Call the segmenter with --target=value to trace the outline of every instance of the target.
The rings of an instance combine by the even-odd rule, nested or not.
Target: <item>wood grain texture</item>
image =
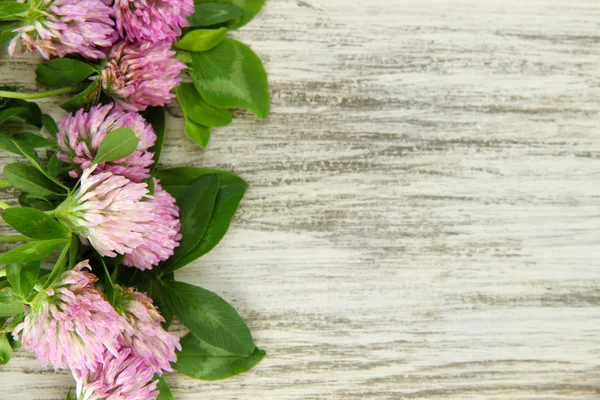
[[[273,94],[273,114],[264,123],[241,111],[232,126],[215,131],[208,152],[202,152],[183,136],[183,122],[177,107],[172,107],[163,166],[190,164],[236,171],[252,185],[224,242],[203,259],[178,273],[178,278],[212,289],[233,303],[248,321],[258,345],[270,353],[254,371],[226,381],[200,382],[175,374],[167,378],[177,399],[600,399],[600,111],[600,4],[594,0],[356,0],[269,0],[257,19],[234,35],[251,45],[266,62]],[[69,375],[41,369],[31,354],[20,350],[10,364],[0,369],[1,399],[63,399],[71,381]],[[17,84],[35,91],[33,69],[39,60],[26,56],[1,60],[0,84]],[[40,102],[58,116],[56,99]],[[2,154],[2,166],[12,158]]]

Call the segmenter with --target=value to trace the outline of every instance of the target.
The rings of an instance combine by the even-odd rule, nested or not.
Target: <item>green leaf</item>
[[[212,212],[200,239],[192,249],[185,254],[174,256],[165,263],[167,271],[172,271],[180,268],[208,252],[218,244],[228,230],[231,220],[248,186],[242,178],[230,172],[212,169],[192,167],[178,167],[169,169],[154,171],[153,175],[161,181],[161,186],[177,199],[183,196],[195,180],[201,177],[214,174],[219,176],[219,189],[216,195]],[[186,216],[185,212],[180,210],[180,215]]]
[[[54,146],[57,144],[50,141],[36,134],[28,132],[19,133],[14,135],[9,135],[5,133],[0,132],[0,149],[5,151],[20,155],[24,155],[20,148],[12,140],[19,142],[23,146],[28,146],[34,148],[47,147]]]
[[[35,150],[30,145],[26,143],[13,138],[12,140],[16,148],[18,148],[22,155],[26,157],[40,172],[44,173],[44,171],[40,161],[39,156]]]
[[[162,281],[165,289],[166,300],[171,308],[184,324],[195,336],[212,346],[225,350],[235,355],[244,356],[251,355],[255,347],[250,331],[235,309],[224,300],[214,293],[196,286],[182,282],[170,281]]]
[[[18,133],[11,137],[21,143],[24,143],[28,145],[33,148],[53,147],[57,145],[56,142],[51,141],[37,134],[29,132],[24,132]]]
[[[17,301],[9,303],[4,303],[0,301],[0,317],[9,317],[22,313],[24,310],[24,303]]]
[[[20,274],[21,278],[21,293],[24,297],[28,297],[32,292],[39,276],[41,261],[32,261],[22,265]]]
[[[188,137],[198,144],[203,148],[207,148],[206,147],[210,138],[210,128],[196,123],[191,120],[188,116],[186,108],[186,102],[185,95],[182,95],[181,92],[177,92],[178,94],[177,96],[180,101],[181,108],[182,110],[186,125],[185,126],[185,132]],[[193,107],[191,102],[190,101],[188,107]]]
[[[20,3],[12,1],[0,1],[0,21],[4,21],[19,20],[25,17],[30,8],[30,4],[24,3]]]
[[[192,262],[207,253],[215,247],[225,235],[230,225],[232,219],[245,193],[245,188],[240,185],[231,185],[220,188],[218,193],[210,220],[202,238],[198,245],[190,252],[173,266],[173,269],[180,268]]]
[[[41,121],[41,111],[38,105],[35,103],[20,99],[9,99],[0,112],[0,123],[3,123],[9,120],[14,119],[33,126],[40,127],[42,126]]]
[[[4,365],[8,363],[12,356],[12,348],[6,334],[0,334],[0,365]]]
[[[189,32],[182,37],[178,42],[174,43],[174,46],[181,49],[189,51],[198,52],[209,50],[219,44],[225,36],[228,29],[223,27],[218,29],[197,29]]]
[[[86,88],[81,92],[64,103],[59,106],[68,112],[75,112],[80,109],[87,109],[98,102],[100,98],[102,91],[102,86],[101,79],[96,79]]]
[[[46,130],[52,137],[56,138],[58,131],[59,133],[59,128],[54,120],[50,115],[46,114],[42,114],[41,118],[43,126]]]
[[[4,287],[0,289],[0,305],[12,304],[13,303],[18,302],[18,299],[16,298],[14,290],[10,287]],[[6,284],[7,281],[2,282]],[[3,318],[6,315],[2,315]]]
[[[247,108],[257,116],[262,119],[266,118],[270,111],[270,96],[267,77],[264,67],[259,57],[247,46],[233,39],[224,38],[219,45],[206,52],[192,54],[192,77],[195,85],[204,100],[215,107],[224,108]]]
[[[0,111],[0,123],[3,123],[11,119],[15,119],[23,121],[22,114],[23,114],[27,111],[26,108],[22,107],[13,107],[11,108],[5,109]]]
[[[153,177],[149,177],[151,178],[147,178],[141,181],[141,183],[145,183],[147,185],[147,189],[149,193],[150,196],[154,195],[155,189],[155,182]]]
[[[161,181],[161,186],[174,197],[177,198],[182,195],[197,178],[211,174],[215,174],[219,176],[220,188],[230,185],[240,185],[245,189],[249,188],[247,182],[233,173],[226,171],[208,168],[190,167],[177,167],[173,168],[154,171],[153,175]]]
[[[94,159],[94,163],[98,164],[99,163],[122,159],[128,157],[138,148],[139,140],[132,129],[123,127],[111,131],[108,133],[101,143]]]
[[[20,150],[14,143],[10,135],[4,133],[0,133],[0,150],[20,155],[22,155],[21,151]]]
[[[55,197],[64,195],[64,191],[42,173],[34,167],[23,163],[12,163],[4,166],[4,175],[11,185],[20,190],[43,197]]]
[[[243,10],[243,14],[242,15],[231,20],[228,25],[230,29],[236,29],[244,25],[254,18],[254,17],[261,9],[264,4],[265,0],[195,0],[196,7],[203,3],[211,3],[215,2],[233,5]]]
[[[158,377],[158,382],[157,389],[159,390],[159,394],[156,400],[174,400],[174,398],[172,394],[169,386],[163,377]]]
[[[179,207],[181,226],[180,231],[182,238],[179,245],[175,250],[174,255],[166,261],[164,273],[172,272],[174,269],[170,267],[197,247],[203,235],[210,218],[219,187],[219,179],[217,175],[206,175],[196,179],[190,186],[182,196],[177,199],[177,203]]]
[[[41,64],[36,70],[36,80],[38,84],[49,87],[58,88],[69,86],[80,82],[84,80],[95,72],[95,68],[84,62],[68,58],[53,58],[45,64]]]
[[[69,230],[47,214],[39,210],[31,208],[19,208],[14,207],[3,210],[2,214],[2,219],[20,233],[31,238],[43,240],[50,239],[64,239],[69,238]]]
[[[14,144],[21,152],[33,165],[36,169],[49,179],[59,186],[61,186],[64,190],[68,190],[68,188],[50,174],[48,172],[42,165],[38,155],[34,148],[27,144],[16,139],[12,139]]]
[[[202,125],[197,124],[194,122],[186,118],[185,132],[187,136],[199,145],[204,149],[208,144],[210,137],[210,128]]]
[[[20,27],[20,23],[8,23],[4,22],[6,23],[1,23],[0,30],[0,46],[2,46],[8,44],[17,34],[17,32],[13,32],[14,29]]]
[[[55,209],[54,205],[48,200],[44,198],[22,192],[19,196],[18,200],[20,205],[23,207],[30,207],[35,208],[42,211],[50,211]]]
[[[56,178],[61,174],[62,170],[62,162],[57,158],[57,154],[53,153],[50,157],[47,164],[47,170],[49,174],[55,178]]]
[[[213,2],[209,3],[196,2],[194,14],[188,18],[191,27],[206,27],[219,24],[237,19],[244,14],[244,10],[231,4]]]
[[[175,55],[174,58],[184,63],[184,64],[191,65],[192,61],[192,53],[190,52],[185,51],[181,50],[178,50]]]
[[[158,165],[163,146],[165,134],[165,112],[163,107],[148,107],[142,114],[145,120],[152,125],[155,134],[157,138],[155,144],[148,150],[154,153],[153,158],[154,162],[151,167],[151,170],[154,170]]]
[[[27,298],[31,293],[38,278],[40,269],[40,261],[33,261],[23,265],[19,264],[8,264],[6,268],[7,272],[7,277],[11,285],[17,294],[18,293],[23,298]]]
[[[264,357],[266,353],[262,350],[256,348],[250,356],[246,357],[215,353],[210,347],[196,338],[195,336],[188,334],[181,339],[182,351],[177,354],[177,362],[173,364],[173,367],[182,373],[193,378],[203,380],[219,380],[228,378],[248,371],[260,362]]]
[[[21,266],[20,264],[6,264],[6,276],[9,282],[15,293],[21,294],[20,274]]]
[[[220,187],[214,205],[212,214],[200,241],[198,243],[196,247],[180,259],[171,263],[169,270],[171,271],[178,269],[194,261],[210,251],[219,243],[226,233],[230,225],[232,219],[245,193],[246,188],[238,184],[225,185]]]
[[[170,309],[166,301],[165,293],[163,288],[159,280],[153,279],[150,283],[151,287],[150,292],[151,292],[151,296],[160,313],[166,321],[162,325],[166,330],[170,325],[174,316],[173,310]],[[166,281],[166,276],[162,278]]]
[[[1,31],[0,32],[0,46],[3,46],[9,43],[17,34],[17,32],[13,32],[12,30],[3,30]],[[15,25],[15,28],[19,27],[19,25]]]
[[[65,245],[68,241],[63,239],[52,239],[54,240],[33,241],[12,249],[0,256],[0,264],[7,264],[27,262],[42,260],[47,257],[58,248]]]
[[[176,94],[186,118],[192,121],[196,124],[203,125],[206,127],[215,127],[226,126],[232,122],[232,118],[228,109],[214,107],[204,101],[193,84],[189,83],[182,83],[176,90]]]

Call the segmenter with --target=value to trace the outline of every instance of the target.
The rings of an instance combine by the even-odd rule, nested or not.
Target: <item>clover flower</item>
[[[147,185],[143,183],[135,183],[122,176],[114,174],[108,171],[92,175],[96,166],[83,170],[79,189],[56,208],[56,214],[57,218],[79,236],[85,244],[90,244],[103,256],[114,257],[118,254],[125,254],[130,253],[137,247],[145,243],[143,238],[152,228],[151,222],[154,217],[154,208],[153,204],[145,200],[149,199]]]
[[[169,103],[174,96],[170,91],[181,82],[180,73],[186,66],[181,62],[174,58],[175,52],[170,49],[170,43],[166,42],[157,43],[145,42],[141,44],[123,42],[116,45],[110,50],[105,68],[101,72],[102,85],[106,93],[125,109],[129,111],[143,111],[149,106],[162,106]]]
[[[143,239],[144,243],[136,248],[130,253],[126,254],[123,260],[124,265],[137,267],[141,269],[148,269],[162,261],[166,260],[174,254],[174,248],[178,246],[181,238],[180,229],[179,210],[174,198],[162,188],[158,179],[154,179],[154,192],[153,199],[148,201],[154,205],[154,218],[151,223],[153,228],[150,232],[145,235]]]
[[[174,42],[181,33],[181,28],[189,26],[186,18],[194,13],[194,0],[115,0],[114,7],[117,29],[123,38],[132,42],[159,42],[163,41]]]
[[[171,362],[175,362],[177,358],[175,350],[182,350],[178,337],[167,332],[161,325],[165,320],[154,306],[151,298],[146,295],[131,288],[124,288],[115,284],[116,296],[121,303],[121,314],[127,319],[127,328],[122,337],[123,346],[133,349],[133,354],[144,359],[147,366],[155,373],[161,376],[163,371],[172,372]]]
[[[24,347],[33,351],[44,366],[51,364],[55,370],[69,368],[78,371],[84,371],[94,367],[108,354],[117,355],[118,340],[125,327],[125,318],[120,316],[93,285],[98,277],[84,270],[90,268],[87,260],[79,263],[71,270],[64,273],[47,291],[36,296],[23,322],[18,325],[13,332],[15,339],[21,337]]]
[[[30,2],[31,7],[25,18],[22,26],[14,30],[18,35],[9,43],[8,52],[12,57],[19,47],[21,52],[37,52],[47,59],[53,56],[63,57],[68,54],[77,54],[89,59],[102,59],[106,56],[106,52],[118,38],[112,18],[114,11],[105,1],[91,0],[34,0]]]
[[[72,371],[77,385],[76,391],[78,400],[155,400],[159,394],[157,387],[158,380],[153,380],[154,376],[153,370],[147,367],[144,359],[134,355],[133,349],[124,347],[115,355],[107,351],[102,361],[97,363],[94,369],[83,371]]]
[[[74,178],[79,177],[80,171],[91,166],[97,150],[108,133],[113,130],[122,127],[131,128],[139,140],[137,150],[128,157],[106,163],[100,163],[95,172],[109,171],[115,174],[122,175],[134,182],[139,182],[150,176],[149,166],[153,163],[153,153],[147,150],[155,144],[156,136],[151,125],[146,122],[140,114],[128,112],[113,104],[93,106],[88,112],[82,109],[73,114],[66,115],[59,123],[59,131],[57,135],[57,140],[60,150],[57,154],[57,158],[64,162],[73,164],[76,168],[70,171],[69,175]]]
[[[160,324],[165,320],[159,313],[148,296],[131,288],[124,288],[115,284],[115,295],[117,308],[126,320],[125,329],[119,337],[120,347],[116,356],[110,352],[105,352],[105,358],[93,369],[86,371],[73,370],[73,375],[77,383],[77,391],[78,399],[83,400],[111,399],[118,400],[139,400],[154,399],[158,394],[156,387],[157,381],[153,381],[155,374],[160,376],[165,371],[173,371],[170,363],[176,361],[176,350],[182,350],[177,337],[167,332]]]
[[[56,208],[55,214],[58,219],[73,232],[77,234],[84,243],[93,247],[103,256],[114,257],[118,254],[125,255],[127,259],[123,264],[144,270],[148,269],[171,256],[180,238],[179,229],[178,210],[173,198],[157,184],[156,196],[150,196],[146,183],[135,183],[120,175],[107,171],[92,175],[96,166],[83,170],[79,189]]]

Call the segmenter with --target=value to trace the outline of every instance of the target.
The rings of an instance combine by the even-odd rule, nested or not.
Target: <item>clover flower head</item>
[[[87,260],[79,263],[73,269],[66,272],[44,293],[40,293],[35,299],[25,317],[23,322],[18,325],[13,332],[15,338],[21,338],[24,347],[33,351],[44,367],[51,363],[55,370],[70,368],[77,371],[84,371],[94,367],[104,358],[106,353],[117,355],[121,333],[126,327],[126,320],[110,305],[93,285],[98,278],[84,269],[90,268]]]
[[[162,188],[158,179],[154,178],[154,192],[153,197],[150,201],[154,206],[154,218],[151,222],[152,228],[143,238],[143,244],[134,249],[131,253],[126,254],[123,260],[123,264],[129,266],[134,266],[141,269],[148,269],[162,261],[166,260],[174,254],[174,250],[179,244],[181,238],[180,229],[179,210],[174,198],[166,191]]]
[[[173,371],[170,363],[176,361],[176,350],[182,350],[177,337],[167,332],[160,324],[165,320],[159,313],[148,296],[133,289],[115,285],[115,302],[119,313],[126,319],[125,328],[121,333],[118,340],[119,348],[116,355],[106,350],[104,359],[96,364],[95,368],[84,370],[74,370],[73,375],[77,383],[78,400],[141,400],[154,399],[158,396],[156,375],[162,375],[164,371]]]
[[[131,288],[124,288],[115,284],[115,290],[122,303],[120,310],[127,321],[127,328],[122,337],[123,345],[132,349],[135,355],[144,359],[147,366],[157,374],[162,375],[163,371],[172,372],[171,362],[175,362],[177,358],[175,350],[182,350],[178,337],[167,332],[161,324],[166,321],[153,304],[152,299],[145,294]]]
[[[10,56],[14,55],[19,48],[21,52],[36,52],[48,59],[54,56],[62,57],[68,54],[77,54],[89,59],[104,59],[107,51],[118,38],[113,19],[114,11],[105,1],[93,0],[34,0],[29,3],[31,7],[22,26],[14,30],[17,34],[10,43],[8,49]]]
[[[150,176],[150,166],[153,162],[153,152],[147,151],[155,144],[156,136],[152,127],[141,115],[133,112],[127,112],[117,105],[113,104],[93,106],[89,111],[79,110],[62,118],[58,125],[57,142],[60,150],[57,154],[57,158],[64,162],[72,164],[75,168],[68,173],[74,178],[79,177],[81,170],[91,167],[99,146],[110,131],[123,127],[132,129],[139,140],[137,150],[126,158],[98,164],[95,173],[107,171],[124,176],[134,182],[140,182]]]
[[[180,72],[185,68],[185,64],[174,58],[175,52],[170,49],[171,45],[169,42],[152,43],[153,42],[135,43],[120,42],[109,51],[107,62],[101,73],[102,85],[106,92],[120,105],[127,111],[143,111],[149,106],[162,106],[169,103],[174,96],[171,90],[181,83]]]
[[[55,214],[59,220],[73,232],[78,235],[84,244],[93,246],[102,256],[114,257],[118,254],[125,255],[124,264],[144,270],[149,269],[171,256],[180,239],[179,228],[178,209],[173,198],[159,186],[159,182],[155,180],[156,185],[155,196],[150,195],[146,183],[135,183],[120,175],[116,175],[109,171],[93,174],[96,166],[83,170],[79,188],[61,204],[57,207]]]
[[[109,352],[105,353],[104,357],[93,369],[82,371],[72,371],[77,385],[76,391],[78,400],[155,400],[159,394],[157,387],[158,380],[153,380],[154,376],[152,369],[147,367],[143,358],[136,356],[131,348],[122,347],[116,355]]]
[[[135,183],[124,177],[107,171],[92,175],[96,166],[83,170],[79,188],[57,208],[56,215],[60,221],[78,235],[85,244],[90,244],[103,256],[114,257],[118,254],[126,254],[144,243],[143,236],[149,233],[152,225],[150,224],[154,217],[154,207],[150,201],[143,201],[149,199],[147,185],[143,183]]]
[[[181,33],[181,28],[189,26],[187,19],[194,11],[194,0],[115,0],[114,6],[114,11],[116,19],[116,25],[121,37],[132,42],[156,42],[165,41],[174,42]]]

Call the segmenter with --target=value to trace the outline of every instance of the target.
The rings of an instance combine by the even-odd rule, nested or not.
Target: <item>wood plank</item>
[[[178,107],[170,108],[169,133],[163,166],[191,164],[234,170],[250,182],[251,188],[224,242],[205,258],[178,273],[178,278],[212,289],[233,303],[250,324],[258,344],[270,354],[254,371],[223,382],[199,382],[176,374],[167,378],[177,399],[594,399],[600,396],[600,251],[598,233],[600,226],[600,126],[599,9],[597,0],[457,0],[370,0],[270,0],[258,19],[234,35],[252,46],[265,61],[271,78],[274,114],[264,123],[241,111],[232,126],[215,131],[208,152],[199,151],[185,137]],[[42,369],[32,355],[20,350],[9,364],[0,369],[1,399],[63,399],[72,381],[68,375]],[[29,56],[0,59],[0,82],[35,90],[33,69],[39,60]],[[57,99],[39,102],[58,116]],[[3,192],[2,199],[14,198],[14,192]],[[14,158],[2,154],[2,166]]]

